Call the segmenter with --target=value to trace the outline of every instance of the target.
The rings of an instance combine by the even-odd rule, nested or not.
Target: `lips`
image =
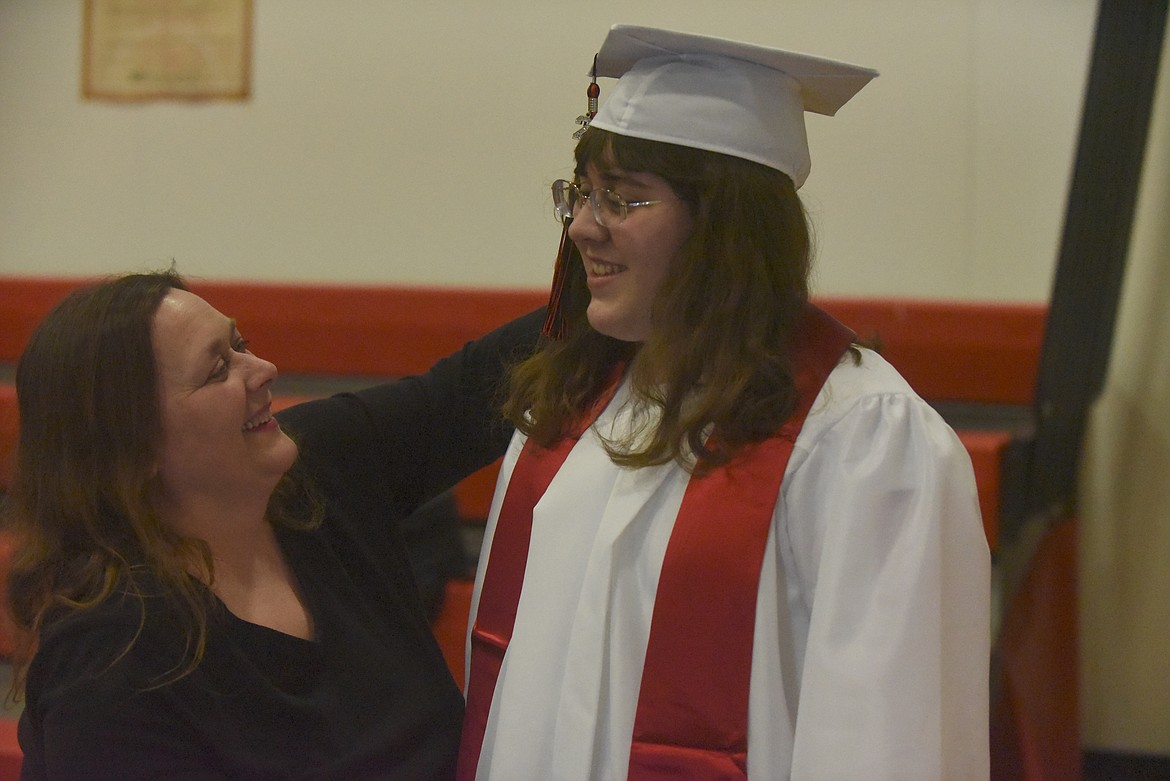
[[[626,266],[606,262],[590,258],[586,258],[584,264],[587,275],[592,278],[597,277],[605,277],[612,276],[626,270]]]
[[[259,412],[245,423],[242,428],[245,433],[262,427],[274,420],[271,413],[271,404],[266,404]]]

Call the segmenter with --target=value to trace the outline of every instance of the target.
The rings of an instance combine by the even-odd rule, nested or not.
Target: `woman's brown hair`
[[[658,408],[660,421],[639,446],[631,442],[609,442],[610,455],[616,463],[634,467],[676,461],[700,473],[731,460],[745,445],[770,437],[791,414],[797,394],[785,344],[807,300],[812,244],[807,218],[791,179],[783,173],[744,159],[682,146],[628,137],[593,128],[584,133],[575,150],[577,176],[591,163],[601,171],[646,172],[661,176],[691,208],[694,226],[678,261],[668,274],[652,305],[652,332],[641,346],[607,338],[589,327],[585,313],[589,300],[579,253],[571,250],[563,298],[566,338],[548,344],[513,371],[505,413],[522,432],[546,446],[565,435],[607,383],[615,365],[626,359],[636,404]],[[713,429],[719,432],[718,440],[707,440]]]
[[[202,659],[214,599],[192,572],[214,576],[210,551],[204,542],[179,535],[160,518],[152,500],[162,425],[152,327],[155,313],[170,289],[188,290],[183,278],[173,270],[123,276],[73,291],[44,318],[24,348],[16,373],[20,428],[14,474],[4,513],[5,527],[16,545],[9,577],[8,607],[20,640],[14,666],[13,694],[19,699],[39,634],[47,625],[70,614],[94,608],[114,596],[138,599],[145,621],[147,595],[164,598],[181,616],[186,651],[159,685],[189,673]],[[319,507],[306,487],[291,484],[287,475],[270,503],[270,518],[279,525],[305,529],[320,522]]]

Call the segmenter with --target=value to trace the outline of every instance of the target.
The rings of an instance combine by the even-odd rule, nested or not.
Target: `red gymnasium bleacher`
[[[542,304],[546,295],[540,291],[420,288],[389,286],[333,286],[191,280],[196,291],[223,312],[236,318],[257,353],[274,362],[284,375],[322,379],[315,387],[326,388],[340,380],[351,383],[419,372],[478,334]],[[1003,453],[1028,416],[1011,412],[1027,411],[1032,401],[1046,313],[1046,305],[880,299],[823,299],[817,302],[856,331],[863,342],[877,346],[923,397],[957,419],[952,421],[973,459],[989,542],[995,547],[1000,525],[1001,464]],[[65,293],[85,280],[0,277],[0,366],[14,364],[35,324]],[[5,485],[15,436],[15,402],[10,371],[0,382],[0,490]],[[459,500],[472,518],[483,517],[494,481],[490,474],[474,476],[458,489]],[[281,400],[286,405],[298,399],[304,391],[303,383]],[[980,415],[979,410],[1005,411],[1009,414]]]

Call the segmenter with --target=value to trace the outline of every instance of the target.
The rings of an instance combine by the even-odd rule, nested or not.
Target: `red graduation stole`
[[[758,581],[772,516],[787,462],[804,421],[825,380],[854,339],[854,334],[821,310],[809,304],[793,334],[791,348],[798,395],[796,410],[773,437],[748,447],[733,462],[689,482],[668,545],[659,580],[635,720],[628,777],[632,781],[656,781],[681,778],[716,781],[746,778],[748,697]],[[612,398],[612,387],[575,431],[548,450],[527,441],[518,459],[501,506],[471,638],[471,662],[457,780],[474,780],[498,674],[514,627],[528,551],[533,509],[579,438]]]

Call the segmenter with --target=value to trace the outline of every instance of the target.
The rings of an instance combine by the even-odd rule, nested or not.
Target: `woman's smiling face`
[[[599,225],[588,207],[581,207],[569,227],[569,235],[581,254],[591,296],[587,316],[591,326],[600,333],[623,341],[643,342],[652,331],[651,313],[655,297],[692,231],[693,223],[689,205],[678,198],[666,180],[656,174],[609,169],[604,174],[591,162],[577,182],[581,192],[586,195],[594,189],[610,189],[627,201],[661,201],[653,204],[630,208],[624,221],[610,228]]]
[[[154,317],[152,332],[158,376],[163,435],[158,457],[158,475],[168,501],[180,506],[192,502],[217,502],[266,497],[295,460],[298,450],[271,416],[271,383],[277,376],[276,366],[249,353],[233,321],[190,292],[173,288],[161,303]]]

